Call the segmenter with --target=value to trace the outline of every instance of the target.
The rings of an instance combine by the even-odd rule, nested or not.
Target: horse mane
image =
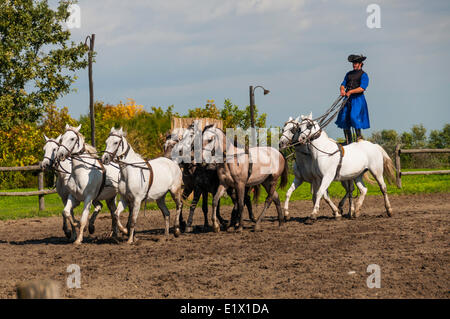
[[[92,156],[96,158],[98,158],[98,156],[96,148],[89,144],[85,143],[85,152]]]
[[[94,157],[95,158],[99,158],[98,155],[96,148],[89,144],[85,142],[85,152],[90,155]],[[83,138],[83,140],[85,139],[83,135],[83,134],[79,133],[81,132],[76,131],[74,127],[69,126],[69,130],[70,129],[78,135]]]

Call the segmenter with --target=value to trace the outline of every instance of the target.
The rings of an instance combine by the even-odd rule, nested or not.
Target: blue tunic
[[[365,129],[370,128],[370,124],[368,110],[366,100],[363,92],[359,94],[352,94],[346,104],[343,108],[339,113],[336,122],[335,122],[339,128],[345,129],[349,129],[352,127],[356,129]],[[360,83],[360,87],[366,90],[369,83],[368,75],[364,72],[361,77]],[[347,82],[347,73],[341,85],[345,87]]]

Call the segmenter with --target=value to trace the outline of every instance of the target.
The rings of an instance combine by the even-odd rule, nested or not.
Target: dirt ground
[[[328,207],[323,202],[318,220],[310,225],[307,218],[312,209],[311,201],[292,202],[289,209],[293,218],[280,229],[276,220],[276,212],[273,204],[262,223],[263,232],[252,232],[250,221],[246,220],[244,233],[203,232],[199,226],[204,222],[200,208],[196,209],[195,232],[175,238],[171,233],[169,240],[164,240],[162,214],[158,211],[141,213],[138,220],[138,243],[129,247],[126,243],[113,243],[107,236],[111,224],[109,213],[102,213],[96,221],[96,234],[86,237],[83,245],[75,246],[67,242],[61,229],[61,218],[57,217],[11,221],[0,221],[0,298],[15,298],[15,287],[17,283],[33,279],[55,279],[65,288],[70,263],[79,265],[81,270],[81,289],[64,288],[62,293],[64,298],[450,298],[450,193],[407,196],[390,196],[394,217],[386,217],[382,196],[366,197],[361,217],[355,220],[346,219],[334,220]],[[369,275],[366,268],[371,264],[378,264],[381,270],[381,288],[368,289],[366,281]],[[223,216],[229,217],[231,207],[223,207]],[[259,204],[257,213],[263,208]],[[124,224],[127,213],[123,213]]]

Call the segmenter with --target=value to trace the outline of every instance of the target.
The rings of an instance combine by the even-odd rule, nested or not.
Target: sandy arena
[[[197,227],[194,233],[175,238],[172,234],[167,242],[163,237],[163,220],[160,211],[140,213],[137,226],[138,243],[129,247],[126,243],[115,244],[107,237],[111,224],[109,213],[102,213],[97,220],[95,235],[86,235],[84,244],[77,246],[67,243],[61,228],[61,217],[24,219],[15,221],[0,221],[0,298],[15,298],[15,287],[17,283],[33,279],[54,279],[61,283],[63,297],[68,298],[450,298],[450,194],[429,194],[425,195],[390,196],[395,215],[391,218],[386,217],[382,196],[366,196],[361,217],[355,220],[344,219],[336,221],[331,216],[331,210],[322,202],[319,220],[312,224],[306,222],[313,205],[310,201],[292,202],[290,206],[291,220],[279,229],[273,204],[262,223],[262,232],[251,232],[251,222],[247,220],[243,234],[202,232],[203,214],[197,207],[194,223]],[[81,289],[66,289],[67,266],[71,264],[78,264],[81,270]],[[368,289],[366,282],[369,275],[366,271],[368,264],[378,264],[381,269],[381,288]],[[232,207],[223,207],[223,215],[228,219]],[[126,223],[127,213],[123,213],[123,222]],[[257,209],[258,214],[262,208],[261,203]],[[183,213],[187,219],[187,208]]]

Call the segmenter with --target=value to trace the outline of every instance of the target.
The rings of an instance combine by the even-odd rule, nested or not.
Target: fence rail
[[[401,145],[399,143],[396,147],[395,154],[396,178],[397,185],[400,189],[402,187],[401,176],[404,175],[435,175],[450,174],[450,170],[442,170],[420,171],[415,171],[401,172],[401,163],[400,154],[408,154],[431,153],[450,153],[450,149],[401,149]]]
[[[45,205],[44,196],[58,192],[54,189],[44,189],[44,170],[38,165],[25,166],[11,167],[0,167],[0,172],[15,171],[15,172],[20,171],[39,171],[38,178],[38,191],[16,192],[0,192],[0,196],[39,196],[39,210],[41,211],[45,209]]]

